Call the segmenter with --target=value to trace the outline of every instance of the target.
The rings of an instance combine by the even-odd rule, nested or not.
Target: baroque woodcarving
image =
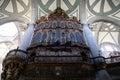
[[[13,58],[8,58],[3,61],[3,69],[2,67],[3,73],[2,71],[1,76],[2,80],[18,80],[21,72],[23,70],[24,66],[23,59],[21,59],[17,57],[11,57]]]

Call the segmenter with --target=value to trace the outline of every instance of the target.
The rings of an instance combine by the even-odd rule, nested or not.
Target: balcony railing
[[[19,49],[16,49],[9,51],[6,56],[6,58],[15,57],[19,57],[24,59],[27,58],[27,52]]]
[[[120,62],[120,56],[110,56],[112,57],[105,58],[106,63],[110,64],[111,63],[116,63]]]
[[[115,63],[119,63],[120,61],[120,56],[114,56],[106,58],[102,57],[103,56],[93,57],[94,58],[84,56],[72,55],[68,56],[66,55],[56,56],[52,55],[48,56],[29,56],[28,57],[27,52],[17,49],[16,49],[9,51],[7,55],[6,54],[6,58],[13,57],[19,57],[27,60],[25,61],[28,63],[40,62],[38,63],[76,63],[85,62],[94,64],[95,63],[108,63],[106,64]]]
[[[90,63],[91,61],[91,59],[87,57],[77,56],[35,56],[33,57],[29,57],[27,61],[28,65],[30,63],[35,63],[33,62],[40,63],[75,63],[86,62]]]
[[[28,57],[27,61],[28,65],[30,63],[38,62],[36,63],[78,63],[85,62],[93,64],[96,63],[105,63],[109,64],[112,63],[116,63],[120,62],[120,56],[115,56],[107,58],[105,58],[101,56],[96,57],[92,58],[84,56],[35,56],[31,57]]]

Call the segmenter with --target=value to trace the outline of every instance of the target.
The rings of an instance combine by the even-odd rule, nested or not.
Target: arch
[[[120,25],[119,21],[111,18],[108,18],[104,17],[106,18],[101,18],[97,17],[97,19],[90,20],[89,23],[92,24],[96,23],[94,24],[99,23],[105,23],[103,24],[107,23],[105,24],[110,23],[112,25],[114,25],[114,27],[119,28],[120,28],[120,26],[118,25]],[[99,41],[98,37],[99,39],[99,33],[102,27],[102,25],[101,25],[99,26],[98,26],[96,31],[95,32],[95,38],[97,41],[98,42]],[[108,24],[108,26],[109,26],[109,25]],[[118,40],[119,40],[119,39],[118,38]]]
[[[41,33],[40,32],[38,33],[37,34],[35,37],[33,42],[35,43],[39,43],[41,37]]]
[[[8,17],[0,20],[0,25],[5,24],[3,23],[13,22],[17,22],[15,21],[21,22],[26,24],[31,22],[30,21],[30,20],[27,19],[23,17],[17,17],[19,16],[15,17],[16,16],[12,17]]]
[[[113,18],[102,16],[94,16],[96,17],[92,17],[92,18],[88,20],[88,24],[91,24],[95,22],[101,22],[99,21],[108,22],[114,24],[117,26],[119,26],[120,24],[119,20]]]

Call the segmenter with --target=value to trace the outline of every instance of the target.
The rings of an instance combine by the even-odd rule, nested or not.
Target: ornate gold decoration
[[[53,20],[51,21],[56,20],[69,20],[69,16],[65,13],[65,11],[58,7],[59,8],[55,9],[55,11],[49,14],[48,19],[49,20]]]
[[[16,57],[11,57],[13,58],[8,58],[4,59],[3,64],[3,69],[2,67],[3,73],[2,71],[1,76],[2,80],[18,80],[21,72],[23,70],[24,66],[23,59]]]
[[[65,11],[58,7],[59,8],[55,9],[55,11],[50,13],[48,16],[49,17],[41,16],[39,21],[38,19],[36,22],[38,24],[42,22],[49,21],[71,21],[76,22],[80,24],[80,21],[76,19],[78,18],[76,17],[69,17],[66,13]]]

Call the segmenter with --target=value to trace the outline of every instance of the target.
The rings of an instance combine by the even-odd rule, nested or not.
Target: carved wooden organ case
[[[22,79],[20,80],[54,80],[58,79],[63,80],[67,79],[69,80],[69,78],[72,79],[79,77],[79,72],[84,64],[81,63],[83,62],[87,62],[91,61],[87,58],[90,56],[90,51],[85,42],[82,29],[80,25],[80,21],[75,17],[69,17],[65,12],[65,11],[60,8],[56,8],[54,12],[52,12],[47,16],[49,17],[43,16],[39,18],[41,19],[36,21],[36,22],[34,34],[29,48],[28,47],[27,52],[22,52],[21,56],[25,56],[24,58],[20,58],[20,57],[16,58],[17,56],[14,56],[16,59],[14,59],[13,60],[13,56],[8,58],[10,59],[5,58],[7,59],[2,63],[5,64],[3,69],[6,68],[3,74],[3,78],[7,76],[9,77],[4,80],[10,80],[8,79],[14,80],[18,80],[18,77]],[[15,71],[13,70],[10,74],[8,69],[13,67],[13,65],[16,65],[17,63],[17,67]],[[11,78],[12,73],[16,73],[16,78]],[[12,62],[11,66],[6,64],[10,62],[11,64]],[[17,68],[18,69],[20,70],[17,71]],[[16,54],[18,53],[17,51]],[[25,53],[27,54],[22,54]],[[22,69],[22,73],[21,71]]]

